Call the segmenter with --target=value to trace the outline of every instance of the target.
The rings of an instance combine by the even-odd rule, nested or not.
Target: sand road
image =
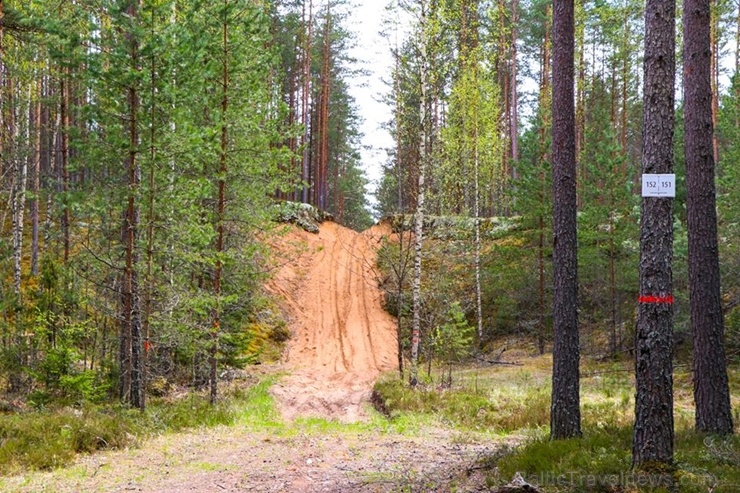
[[[383,309],[376,265],[377,248],[385,231],[382,226],[375,226],[361,234],[332,222],[324,222],[317,235],[301,231],[291,232],[288,237],[295,253],[287,258],[270,285],[270,290],[282,296],[289,314],[292,336],[284,360],[291,373],[272,389],[284,418],[289,420],[299,416],[318,416],[350,422],[363,418],[363,406],[369,399],[372,386],[380,373],[397,368],[396,320]]]

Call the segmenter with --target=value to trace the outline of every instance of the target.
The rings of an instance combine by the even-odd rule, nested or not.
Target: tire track
[[[290,281],[293,286],[275,286],[272,291],[289,295],[285,305],[290,315],[292,336],[285,361],[291,373],[272,389],[284,417],[290,419],[299,416],[318,416],[347,421],[362,419],[362,407],[369,398],[373,383],[381,372],[393,370],[397,363],[397,349],[395,321],[382,307],[382,297],[375,269],[377,234],[357,233],[330,221],[321,225],[319,235],[312,235],[296,229],[293,233],[305,247],[295,261],[286,263],[271,284]],[[297,276],[292,272],[305,272],[306,276]]]

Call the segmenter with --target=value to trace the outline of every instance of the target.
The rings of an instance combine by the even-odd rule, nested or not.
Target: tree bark
[[[518,133],[518,109],[517,72],[517,0],[512,0],[512,25],[511,54],[511,72],[510,89],[511,93],[510,100],[510,128],[511,150],[511,177],[514,182],[518,179],[516,167],[519,156]]]
[[[31,266],[31,274],[35,276],[39,273],[39,206],[40,202],[39,198],[40,186],[41,162],[42,128],[42,79],[39,77],[37,89],[37,101],[35,102],[34,121],[35,125],[34,132],[34,147],[32,164],[33,166],[33,199],[31,203],[32,227]]]
[[[3,0],[0,0],[0,94],[1,96],[5,86],[6,76],[6,66],[4,61],[5,57],[4,42],[4,9]],[[0,176],[5,176],[5,162],[4,158],[6,154],[6,142],[5,127],[4,122],[0,127]],[[5,120],[6,118],[6,104],[0,104],[0,119]],[[4,224],[4,220],[3,220],[0,224]]]
[[[478,137],[479,139],[479,117],[476,110],[476,115],[474,125],[474,134],[473,139],[474,147],[474,203],[475,237],[475,251],[474,256],[476,303],[476,316],[478,339],[482,342],[483,336],[483,320],[482,297],[481,270],[481,239],[480,216],[480,163]]]
[[[323,57],[321,83],[321,90],[319,106],[319,129],[320,137],[314,187],[315,198],[314,202],[318,208],[325,210],[327,206],[327,180],[329,145],[329,110],[331,83],[330,62],[331,54],[330,35],[331,37],[330,12],[330,3],[327,3],[326,21],[324,33]]]
[[[673,443],[674,437],[672,364],[673,342],[673,316],[672,293],[673,199],[647,197],[642,199],[640,255],[640,297],[635,339],[636,375],[635,417],[633,447],[633,466],[637,468],[647,467],[653,464],[671,464],[673,460]],[[648,0],[645,12],[644,115],[642,173],[673,173],[675,48],[675,0]]]
[[[685,148],[689,262],[689,284],[691,323],[693,342],[694,397],[696,405],[695,425],[697,431],[718,434],[732,434],[733,424],[723,339],[724,327],[721,303],[715,189],[715,174],[716,142],[714,138],[713,125],[715,118],[715,99],[713,89],[714,67],[710,38],[710,0],[686,0],[683,15],[684,37],[684,68]]]
[[[63,258],[65,263],[69,260],[70,248],[70,217],[68,199],[67,195],[69,190],[69,172],[68,168],[69,160],[69,132],[70,128],[69,91],[69,70],[65,68],[62,70],[60,86],[61,108],[60,107],[61,119],[61,158],[60,165],[61,185],[63,196],[63,205],[61,221],[61,227],[63,239]]]
[[[125,261],[123,285],[121,354],[122,374],[121,394],[123,399],[135,408],[144,409],[143,391],[142,342],[140,299],[138,276],[138,265],[139,257],[137,245],[140,214],[137,195],[140,184],[140,169],[138,159],[139,129],[138,113],[140,104],[137,83],[133,81],[127,90],[127,131],[129,139],[127,157],[128,185],[128,196],[123,228],[125,251]],[[130,29],[125,35],[128,46],[131,70],[139,71],[139,44],[135,34]],[[131,20],[138,18],[138,0],[127,0],[126,12]]]
[[[15,174],[15,185],[13,189],[13,239],[14,261],[14,291],[20,302],[21,289],[22,269],[23,238],[27,184],[28,161],[23,156],[17,155],[11,158],[14,162]],[[14,142],[18,142],[18,126],[13,117],[11,121],[10,139]],[[20,87],[17,92],[20,93]]]
[[[410,377],[410,385],[415,386],[418,382],[418,361],[421,332],[421,288],[423,229],[425,190],[425,170],[428,157],[427,140],[428,119],[427,114],[428,82],[428,41],[426,4],[422,0],[421,5],[420,29],[421,33],[420,48],[421,55],[420,64],[420,83],[421,84],[419,154],[418,186],[415,219],[414,257],[414,270],[412,286],[412,301],[413,307],[411,356]]]
[[[221,126],[218,183],[217,220],[216,260],[213,281],[215,304],[212,315],[211,342],[209,359],[210,369],[209,381],[210,385],[210,403],[215,404],[217,397],[217,371],[218,363],[217,358],[221,316],[222,271],[223,267],[221,258],[224,252],[224,229],[226,190],[228,139],[227,113],[229,102],[228,24],[225,20],[222,27],[222,75]],[[224,0],[225,7],[228,1]]]
[[[719,111],[719,90],[720,58],[721,54],[720,49],[719,28],[720,17],[719,8],[720,10],[719,2],[714,1],[715,8],[710,8],[710,37],[709,44],[710,54],[710,59],[711,115],[712,129],[717,128]],[[713,132],[711,134],[713,158],[714,164],[718,163],[720,159],[719,152],[719,140],[718,135]],[[697,33],[694,32],[691,34],[696,37]],[[688,14],[684,13],[685,18]]]
[[[574,90],[574,0],[555,0],[553,15],[553,48],[552,69],[553,73],[552,134],[553,181],[553,219],[554,249],[553,253],[554,289],[553,329],[554,335],[551,419],[551,439],[562,439],[581,435],[579,399],[579,342],[577,308],[577,242],[576,209],[576,156]]]
[[[312,30],[312,0],[309,0],[309,5],[308,16],[305,15],[305,0],[303,6],[304,10],[305,34],[306,35],[303,54],[303,82],[302,105],[302,117],[303,131],[301,143],[303,147],[302,154],[301,177],[301,202],[305,203],[309,203],[309,192],[308,188],[309,174],[309,151],[310,143],[309,134],[310,118],[309,97],[311,86],[311,52]]]
[[[540,157],[540,202],[545,203],[547,193],[545,163],[550,161],[549,150],[547,140],[547,134],[550,121],[547,109],[551,103],[550,99],[550,56],[551,6],[547,5],[546,11],[542,52],[542,61],[540,79],[539,103],[541,114],[541,129],[539,135]],[[544,354],[545,350],[546,327],[545,320],[545,293],[546,277],[544,257],[545,237],[545,216],[541,213],[538,218],[538,263],[539,285],[539,306],[537,340],[539,354]]]

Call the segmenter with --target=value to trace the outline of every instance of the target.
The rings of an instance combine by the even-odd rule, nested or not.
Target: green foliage
[[[535,485],[541,486],[544,492],[592,492],[637,491],[655,493],[673,491],[676,486],[680,492],[695,493],[711,491],[730,493],[735,490],[740,478],[740,438],[733,436],[724,438],[708,437],[689,430],[678,431],[676,443],[676,468],[636,471],[631,468],[631,454],[632,428],[628,425],[604,428],[584,428],[584,438],[552,441],[544,436],[531,441],[511,454],[496,461],[500,477],[509,478],[519,471],[525,479]]]
[[[444,323],[436,327],[432,334],[430,344],[435,356],[448,364],[448,372],[446,377],[442,374],[442,383],[447,386],[452,386],[452,366],[454,362],[459,362],[469,355],[472,348],[473,338],[475,331],[465,318],[465,314],[462,309],[459,302],[455,301],[450,306],[445,318]]]
[[[737,306],[740,302],[740,239],[740,168],[740,74],[734,74],[729,92],[721,100],[717,132],[721,151],[717,168],[718,172],[717,191],[718,224],[720,259],[723,292],[726,302],[731,306]],[[727,315],[727,340],[736,356],[740,353],[740,337],[738,333],[738,309],[736,308]]]
[[[436,355],[446,362],[460,361],[469,352],[473,340],[474,328],[469,324],[461,307],[460,302],[456,301],[451,304],[447,313],[445,322],[438,326],[434,333],[432,343],[435,349]]]
[[[396,419],[406,414],[430,414],[455,427],[494,433],[504,433],[527,428],[537,428],[547,425],[549,418],[549,395],[546,388],[531,389],[525,396],[507,397],[481,389],[477,390],[464,387],[442,390],[432,387],[411,388],[400,380],[380,380],[374,387],[376,406],[392,419]]]
[[[740,361],[740,308],[736,308],[727,313],[725,320],[725,349],[730,359],[736,362]]]
[[[31,469],[52,469],[70,464],[76,454],[138,446],[143,440],[164,433],[171,433],[198,427],[209,427],[234,423],[244,408],[250,409],[258,391],[250,389],[246,391],[236,390],[215,405],[211,405],[206,397],[193,394],[174,400],[152,399],[145,412],[118,407],[96,407],[88,404],[80,408],[52,408],[41,411],[30,411],[13,414],[0,414],[0,475],[8,475]],[[259,383],[255,388],[264,390],[272,381]]]

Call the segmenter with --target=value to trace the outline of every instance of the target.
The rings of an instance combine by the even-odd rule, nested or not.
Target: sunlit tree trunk
[[[542,49],[542,67],[540,77],[540,91],[539,104],[542,117],[541,128],[539,139],[541,167],[540,174],[540,202],[545,203],[547,193],[546,188],[545,163],[550,161],[549,148],[547,141],[547,133],[550,125],[549,110],[551,101],[550,90],[550,55],[551,7],[547,5],[544,30],[545,34]],[[546,313],[545,298],[546,272],[545,267],[545,217],[541,214],[538,219],[538,264],[539,286],[538,292],[539,298],[538,330],[537,339],[539,353],[544,355],[546,334],[545,311]]]
[[[428,53],[428,35],[426,2],[422,0],[419,26],[421,39],[419,44],[420,54],[420,81],[421,97],[419,109],[420,115],[418,187],[415,216],[414,261],[414,269],[412,287],[412,300],[413,308],[411,355],[410,384],[415,386],[418,382],[418,362],[421,333],[421,312],[422,304],[421,293],[422,255],[426,165],[428,158],[427,140],[429,127],[427,114],[428,92],[428,70],[429,66]]]
[[[554,335],[551,418],[551,437],[557,440],[581,435],[579,399],[579,347],[577,286],[576,181],[576,152],[574,98],[574,9],[573,0],[556,0],[554,4],[553,19],[552,157],[553,161],[553,225],[554,247],[553,253],[554,293],[553,328]]]
[[[518,4],[517,0],[512,0],[511,11],[512,18],[511,25],[512,36],[511,39],[511,60],[510,58],[511,72],[510,89],[511,93],[510,100],[510,122],[511,156],[512,161],[511,168],[511,177],[514,182],[518,179],[516,167],[519,158],[518,129],[518,118],[517,61],[517,13]]]
[[[67,202],[67,197],[69,190],[69,143],[70,121],[70,110],[69,105],[70,99],[69,92],[70,94],[69,70],[65,67],[62,71],[60,81],[60,91],[61,105],[60,109],[61,123],[60,135],[61,141],[61,156],[59,173],[61,178],[61,188],[64,199],[62,207],[61,225],[63,248],[63,258],[65,263],[69,260],[70,250],[70,215],[69,206]]]
[[[10,158],[13,160],[15,172],[13,192],[13,229],[14,273],[14,290],[16,295],[20,300],[21,291],[22,269],[23,241],[27,181],[28,161],[24,156],[17,155]],[[18,134],[18,125],[13,118],[9,123],[11,124],[10,137],[17,147],[20,136]],[[26,126],[26,141],[28,141],[28,129]],[[20,86],[17,90],[20,97]],[[31,91],[29,90],[29,101],[30,101]],[[25,111],[21,110],[21,114]]]
[[[216,260],[213,281],[215,304],[212,315],[211,341],[209,358],[210,372],[209,380],[210,386],[210,401],[213,405],[217,399],[218,365],[217,356],[221,317],[222,276],[223,266],[221,258],[224,252],[224,229],[225,213],[228,137],[229,77],[229,64],[228,25],[225,19],[222,28],[222,50],[221,85],[222,89],[221,110],[221,123],[218,182],[217,219]],[[224,6],[228,5],[228,0],[224,0]]]
[[[321,84],[318,113],[318,124],[319,140],[317,152],[317,159],[314,183],[314,204],[321,209],[327,209],[327,179],[329,148],[329,111],[331,84],[330,62],[331,54],[331,32],[329,2],[327,7],[322,58]]]
[[[122,381],[121,393],[123,400],[132,406],[143,410],[144,403],[143,396],[142,337],[139,282],[138,277],[139,254],[137,245],[140,220],[140,213],[137,195],[140,187],[140,170],[138,158],[139,132],[138,112],[140,105],[140,98],[137,82],[131,81],[126,94],[127,109],[126,128],[128,140],[127,164],[128,182],[128,195],[123,227],[123,237],[125,249],[125,263],[123,279],[123,301],[121,349]],[[139,72],[139,43],[132,26],[125,34],[131,71]],[[130,20],[138,19],[138,0],[127,0],[126,13]]]
[[[35,276],[39,274],[39,209],[40,202],[39,197],[40,187],[41,165],[42,125],[42,102],[43,80],[40,76],[37,83],[36,99],[34,107],[34,116],[33,120],[35,124],[34,131],[34,139],[32,165],[33,167],[33,183],[32,187],[33,197],[31,204],[32,228],[31,263],[31,274]]]

